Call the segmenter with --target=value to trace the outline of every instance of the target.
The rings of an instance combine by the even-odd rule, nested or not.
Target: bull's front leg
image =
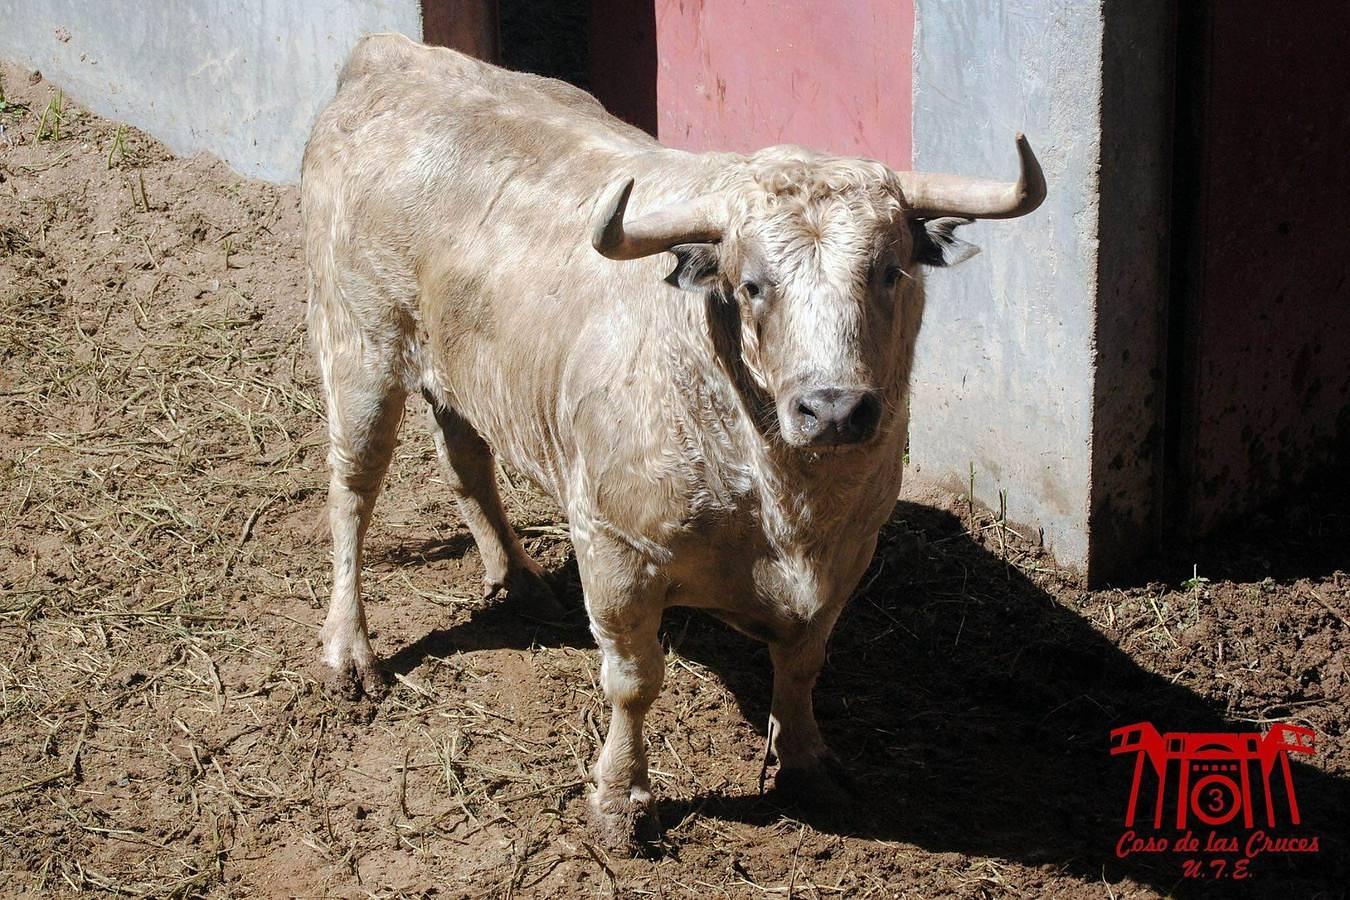
[[[852,792],[847,773],[821,736],[813,709],[813,689],[825,661],[828,642],[839,616],[874,555],[877,536],[873,531],[867,539],[855,542],[843,540],[835,551],[822,555],[836,564],[823,570],[817,584],[831,585],[815,615],[790,627],[774,629],[775,638],[768,642],[774,673],[770,723],[771,735],[770,746],[780,766],[774,784],[784,796],[811,805],[830,805],[848,797]]]
[[[824,662],[828,640],[838,614],[838,609],[822,611],[819,616],[789,638],[769,642],[769,648],[774,670],[772,704],[769,724],[771,749],[780,766],[774,783],[780,792],[791,799],[814,805],[825,805],[844,799],[848,793],[848,781],[840,763],[821,737],[813,709],[813,689]]]
[[[664,653],[658,635],[665,590],[647,574],[647,565],[628,550],[607,543],[602,546],[577,547],[590,626],[601,653],[601,684],[612,712],[606,739],[591,772],[594,789],[589,801],[592,821],[604,843],[612,849],[631,850],[644,827],[655,822],[643,733],[644,717],[661,690],[664,674]]]

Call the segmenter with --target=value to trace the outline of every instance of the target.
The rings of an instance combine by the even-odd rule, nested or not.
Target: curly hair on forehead
[[[897,202],[902,195],[899,181],[890,169],[878,161],[821,154],[796,146],[785,145],[766,148],[749,157],[751,178],[771,197],[781,200],[790,198],[809,203],[851,195],[865,199],[875,206],[886,206],[888,201]]]
[[[861,253],[874,243],[868,225],[895,222],[903,209],[903,195],[895,173],[878,161],[821,154],[795,145],[769,147],[746,158],[736,183],[726,185],[730,210],[729,237],[742,238],[748,229],[770,244],[765,249],[788,269],[809,270],[820,262],[821,243],[833,233],[835,248]],[[862,227],[859,234],[850,234],[853,229],[838,227],[849,220]],[[723,262],[739,264],[727,254]]]

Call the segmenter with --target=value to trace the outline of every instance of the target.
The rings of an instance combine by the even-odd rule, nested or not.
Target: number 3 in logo
[[[1215,826],[1225,824],[1236,816],[1242,805],[1242,794],[1236,782],[1229,776],[1214,774],[1205,776],[1196,782],[1191,794],[1191,808],[1199,819],[1209,825]]]

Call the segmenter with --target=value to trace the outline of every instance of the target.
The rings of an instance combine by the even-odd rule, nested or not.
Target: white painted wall
[[[318,109],[333,95],[337,75],[348,51],[364,33],[395,30],[420,40],[422,31],[420,0],[0,0],[0,55],[38,70],[89,109],[146,130],[180,154],[209,151],[243,174],[273,181],[296,182],[305,140]]]

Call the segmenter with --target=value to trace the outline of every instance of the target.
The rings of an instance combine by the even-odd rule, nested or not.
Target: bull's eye
[[[887,289],[893,288],[898,282],[903,273],[902,269],[897,265],[892,265],[887,267],[884,273],[884,284]]]

